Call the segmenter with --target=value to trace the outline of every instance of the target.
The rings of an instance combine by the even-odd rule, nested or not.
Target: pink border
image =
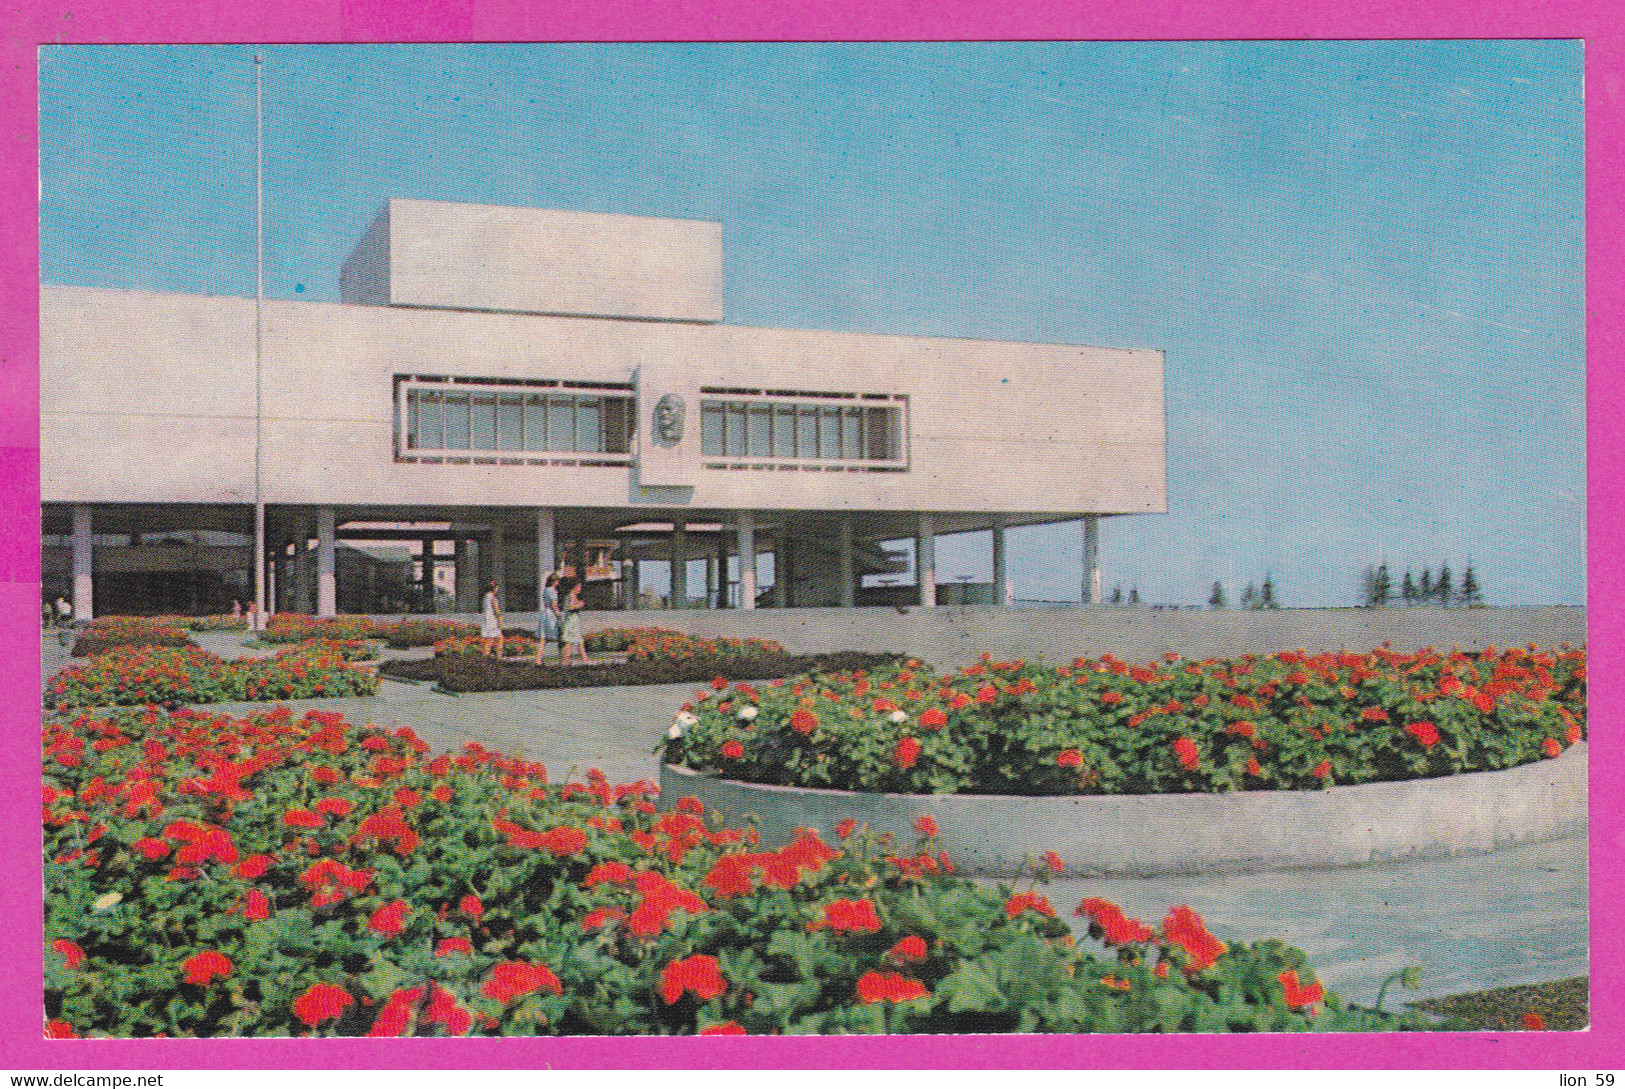
[[[30,801],[37,789],[38,395],[36,45],[59,43],[163,43],[578,40],[1367,38],[1528,37],[1587,39],[1591,605],[1593,609],[1592,725],[1606,742],[1593,746],[1592,887],[1610,890],[1625,873],[1617,810],[1625,763],[1611,733],[1622,706],[1621,636],[1606,619],[1625,599],[1625,504],[1625,444],[1619,441],[1625,386],[1617,367],[1625,293],[1620,287],[1625,192],[1604,166],[1625,162],[1625,15],[1612,0],[1504,0],[1492,10],[1471,0],[1391,0],[1361,14],[1334,0],[1262,0],[1202,7],[1152,0],[1096,7],[1032,0],[997,5],[950,0],[926,16],[898,0],[819,0],[815,8],[721,0],[681,5],[537,5],[514,0],[295,0],[267,6],[220,0],[29,0],[14,7],[0,55],[0,107],[5,151],[0,173],[0,502],[9,532],[0,537],[1,773],[9,804],[0,808],[0,838],[8,878],[0,884],[0,918],[22,921],[36,937],[9,943],[0,972],[0,1053],[12,1070],[229,1068],[842,1067],[989,1068],[1265,1068],[1344,1067],[1609,1069],[1618,1065],[1620,1033],[1624,929],[1613,913],[1593,910],[1593,1028],[1589,1033],[1351,1038],[1002,1037],[841,1039],[646,1039],[534,1041],[42,1041],[40,830]]]

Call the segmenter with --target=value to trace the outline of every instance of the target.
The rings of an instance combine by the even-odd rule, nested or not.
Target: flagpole
[[[254,56],[256,93],[256,270],[255,343],[255,440],[254,465],[255,542],[254,546],[255,604],[254,630],[264,630],[266,623],[266,541],[265,508],[262,486],[262,441],[263,419],[262,403],[263,275],[263,130],[261,55]]]

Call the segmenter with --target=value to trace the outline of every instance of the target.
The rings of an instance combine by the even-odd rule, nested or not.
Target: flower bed
[[[270,659],[225,660],[196,648],[136,647],[117,648],[84,662],[71,664],[44,683],[43,707],[59,712],[91,707],[146,705],[173,706],[243,700],[261,700],[372,695],[378,685],[371,673],[352,666],[344,657],[354,649],[318,641],[290,648]]]
[[[714,680],[722,670],[736,678],[771,678],[811,670],[851,670],[879,668],[897,660],[897,655],[852,652],[831,655],[764,655],[756,657],[653,660],[599,661],[592,665],[560,666],[549,660],[538,666],[533,657],[500,660],[480,653],[446,655],[426,660],[388,660],[378,668],[381,675],[409,681],[434,681],[446,690],[456,693],[679,683],[705,683]]]
[[[192,645],[187,628],[170,617],[153,618],[124,616],[108,616],[94,619],[82,629],[74,643],[71,653],[72,657],[94,657],[116,647],[155,646],[183,647]]]
[[[479,629],[477,625],[451,621],[422,619],[408,619],[384,628],[379,633],[392,649],[405,649],[418,647],[433,646],[444,640],[477,636]]]
[[[1490,651],[1479,654],[1285,654],[1194,662],[1170,656],[1160,665],[1131,667],[1112,658],[1075,661],[1071,667],[989,660],[942,678],[915,659],[882,670],[804,677],[766,687],[721,684],[681,711],[665,746],[665,762],[739,781],[905,794],[1119,794],[1299,790],[1507,768],[1559,755],[1585,736],[1586,652]]]
[[[435,658],[463,656],[486,656],[487,641],[476,634],[472,636],[447,639],[434,644],[434,654]],[[516,634],[505,634],[500,646],[500,652],[504,659],[516,661],[535,658],[539,646],[534,638],[528,635]]]
[[[259,640],[268,643],[295,643],[315,638],[346,639],[384,638],[384,630],[365,615],[342,615],[322,618],[293,613],[278,613],[271,618],[265,631],[259,633]]]
[[[781,851],[758,850],[749,831],[719,827],[687,800],[664,814],[649,802],[652,784],[548,783],[544,768],[480,750],[430,759],[421,740],[313,712],[296,722],[283,709],[246,720],[147,710],[45,725],[45,1031],[54,1036],[617,1034],[853,1032],[1393,1030],[1432,1027],[1430,1020],[1347,1007],[1317,982],[1302,953],[1276,942],[1222,943],[1188,907],[1174,907],[1158,927],[1140,924],[1101,899],[1082,902],[1091,938],[1077,941],[1037,886],[981,888],[946,872],[930,838],[901,855],[862,835],[832,847],[809,833]]]
[[[247,616],[242,615],[217,614],[197,617],[176,615],[165,615],[160,619],[194,632],[231,631],[246,631],[248,626]]]

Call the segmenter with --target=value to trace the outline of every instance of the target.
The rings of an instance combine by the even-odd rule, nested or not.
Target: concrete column
[[[916,541],[916,576],[919,589],[919,604],[923,607],[934,607],[936,603],[936,581],[934,547],[934,526],[932,516],[928,513],[920,513]]]
[[[775,608],[785,608],[787,604],[787,590],[788,546],[783,530],[775,535],[773,552],[774,562],[774,577],[772,603]]]
[[[269,560],[266,580],[267,588],[267,609],[269,615],[274,616],[279,612],[279,586],[286,560],[279,554],[276,559]]]
[[[335,510],[330,506],[321,506],[317,512],[317,616],[330,617],[336,615]]]
[[[630,556],[622,561],[623,608],[627,610],[636,610],[639,606],[640,582],[640,561],[636,558]]]
[[[72,599],[74,620],[79,621],[88,621],[94,618],[93,601],[93,552],[91,507],[87,505],[75,505],[72,510],[71,563],[73,584]]]
[[[503,522],[494,519],[491,525],[492,569],[491,579],[497,584],[498,598],[505,610],[508,606],[507,597],[505,551],[505,530]],[[481,592],[481,599],[483,604],[483,586]]]
[[[751,610],[756,608],[757,566],[757,554],[755,544],[755,521],[754,512],[748,510],[739,512],[738,525],[738,542],[741,596],[741,608]]]
[[[1085,600],[1088,605],[1099,605],[1101,601],[1101,575],[1098,556],[1098,516],[1091,514],[1083,518],[1083,555],[1082,559],[1085,587]]]
[[[705,559],[705,608],[726,608],[726,591],[728,583],[726,567],[726,549],[720,542],[706,550]]]
[[[686,576],[687,552],[686,525],[680,520],[674,521],[671,546],[670,607],[675,609],[686,608],[687,594]]]
[[[542,507],[536,510],[536,541],[538,630],[545,630],[545,624],[541,618],[545,612],[544,589],[547,576],[556,570],[555,518],[553,508]]]
[[[301,517],[295,520],[294,544],[295,550],[293,567],[295,587],[293,597],[295,610],[307,614],[312,611],[310,556],[308,546],[310,535],[310,527],[307,519]]]
[[[1007,547],[1005,518],[1001,515],[994,518],[992,529],[992,585],[991,590],[993,603],[1012,607],[1015,603],[1014,582],[1009,576],[1007,564]]]
[[[841,514],[838,525],[839,591],[839,605],[848,608],[853,607],[855,600],[855,573],[852,518],[849,514]]]

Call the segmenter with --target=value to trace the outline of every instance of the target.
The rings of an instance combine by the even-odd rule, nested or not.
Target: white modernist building
[[[1158,351],[731,326],[723,323],[723,238],[719,223],[391,199],[343,266],[340,303],[266,301],[257,318],[255,300],[53,286],[41,287],[42,498],[46,590],[68,593],[80,618],[99,612],[211,610],[251,598],[257,432],[271,590],[283,611],[388,611],[432,607],[476,610],[480,581],[495,579],[511,609],[533,609],[541,574],[561,567],[585,575],[596,607],[721,605],[848,606],[903,593],[863,587],[864,576],[904,568],[879,543],[914,538],[917,603],[935,605],[934,535],[992,529],[994,600],[1010,600],[1003,534],[1011,526],[1084,519],[1089,568],[1098,517],[1166,510],[1162,353]]]

